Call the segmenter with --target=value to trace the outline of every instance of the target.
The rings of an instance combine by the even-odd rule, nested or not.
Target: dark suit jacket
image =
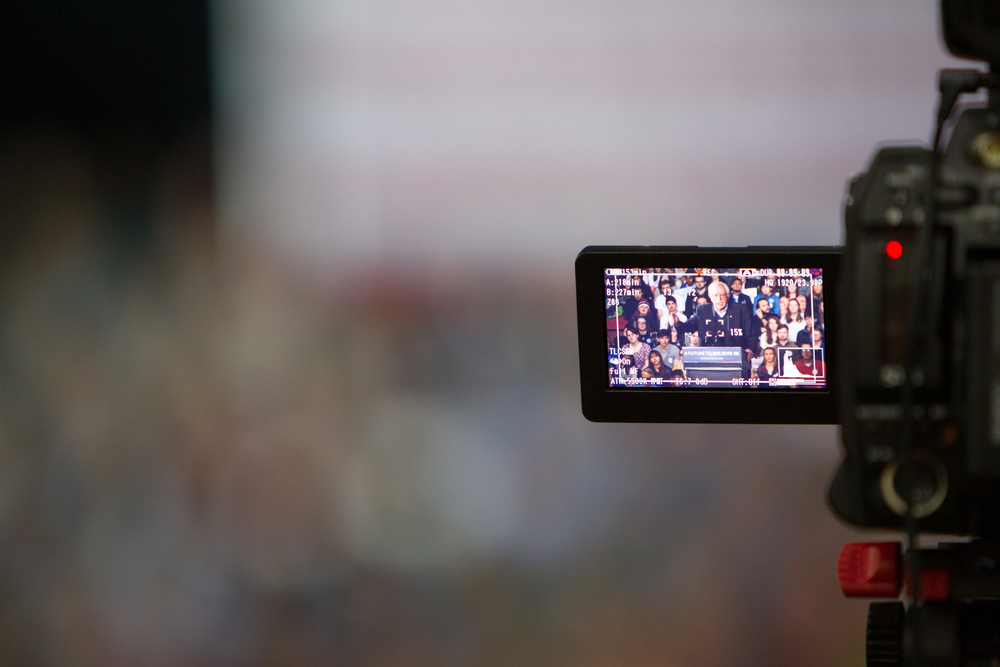
[[[749,309],[742,304],[730,302],[725,315],[720,320],[711,304],[703,304],[696,309],[695,315],[677,326],[678,331],[687,332],[698,332],[700,347],[719,347],[726,346],[755,351],[759,340],[759,335],[754,335],[752,320]],[[740,353],[744,370],[749,371],[750,363],[745,353]]]
[[[705,292],[699,294],[696,289],[692,288],[687,297],[684,309],[685,315],[690,318],[695,311],[697,299],[702,296],[708,297],[707,288],[706,286]]]

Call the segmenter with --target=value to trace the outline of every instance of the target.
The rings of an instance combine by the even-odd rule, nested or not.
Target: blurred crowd
[[[0,214],[6,221],[0,289],[0,660],[11,665],[717,665],[847,665],[861,662],[864,606],[840,599],[833,571],[837,548],[850,535],[825,509],[821,491],[838,458],[832,428],[597,425],[580,415],[572,285],[549,276],[403,273],[376,266],[349,284],[312,283],[266,250],[218,235],[205,178],[207,150],[196,141],[178,145],[159,168],[151,202],[140,218],[108,193],[100,155],[69,137],[39,133],[0,144]],[[655,283],[627,316],[637,327],[643,302],[658,297]],[[773,310],[783,317],[794,309],[795,296]]]

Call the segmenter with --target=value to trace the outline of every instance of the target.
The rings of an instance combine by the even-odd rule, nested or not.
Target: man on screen
[[[795,342],[800,346],[804,343],[812,343],[812,334],[814,327],[814,319],[811,312],[807,310],[804,318],[805,322],[805,326],[796,336]]]
[[[801,358],[793,364],[802,376],[823,376],[825,371],[824,363],[816,357],[810,343],[803,343],[801,346]]]
[[[780,304],[780,297],[772,291],[775,278],[773,272],[769,272],[759,288],[759,294],[767,298],[769,305],[769,312],[778,313]]]
[[[662,302],[658,301],[656,306],[660,319],[660,329],[669,329],[675,326],[680,322],[686,321],[687,317],[683,313],[678,311],[676,300],[672,295],[667,295],[662,297]]]
[[[673,370],[675,363],[678,361],[680,354],[679,348],[671,342],[671,331],[666,329],[660,329],[657,334],[658,345],[653,350],[658,352],[661,356],[663,362],[668,370]]]
[[[731,302],[738,303],[745,305],[748,311],[752,313],[753,309],[751,298],[742,292],[743,284],[743,279],[737,276],[731,282]]]
[[[767,298],[761,295],[757,297],[755,311],[752,320],[754,326],[754,330],[758,331],[758,335],[763,334],[765,330],[767,318],[770,313],[770,304]]]
[[[693,288],[688,294],[685,307],[685,315],[690,318],[694,313],[698,305],[698,299],[701,297],[707,297],[707,280],[705,276],[700,274],[694,276]]]
[[[699,305],[693,316],[687,321],[677,325],[678,331],[697,332],[701,347],[739,347],[743,352],[741,359],[742,372],[745,380],[750,378],[750,361],[754,356],[758,340],[752,329],[751,314],[744,304],[731,302],[729,288],[724,281],[717,281],[708,286],[708,295],[710,303]]]

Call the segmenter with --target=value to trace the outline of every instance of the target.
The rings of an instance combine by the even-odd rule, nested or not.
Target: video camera
[[[842,248],[786,248],[590,247],[576,261],[581,381],[584,414],[593,421],[752,423],[840,423],[846,454],[829,490],[829,502],[838,516],[860,527],[906,531],[908,549],[895,542],[846,544],[837,561],[841,587],[847,596],[898,598],[904,585],[909,601],[877,602],[870,605],[867,634],[867,665],[1000,665],[1000,75],[1000,0],[942,0],[942,26],[946,44],[953,55],[984,61],[990,68],[941,71],[938,119],[931,146],[886,146],[877,151],[866,172],[851,180],[845,202],[846,245]],[[920,532],[963,536],[968,540],[920,549]],[[950,119],[960,95],[986,94],[965,106],[954,122]],[[705,400],[713,395],[739,395],[740,401]]]

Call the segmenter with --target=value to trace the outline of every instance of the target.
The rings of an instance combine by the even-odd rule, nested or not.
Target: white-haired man
[[[688,321],[675,325],[679,332],[697,332],[701,346],[728,347],[738,347],[744,352],[741,356],[743,376],[747,380],[750,376],[750,361],[754,356],[759,338],[753,333],[751,314],[744,304],[731,301],[729,288],[724,281],[717,281],[710,284],[707,291],[710,303],[699,305],[694,314]]]

